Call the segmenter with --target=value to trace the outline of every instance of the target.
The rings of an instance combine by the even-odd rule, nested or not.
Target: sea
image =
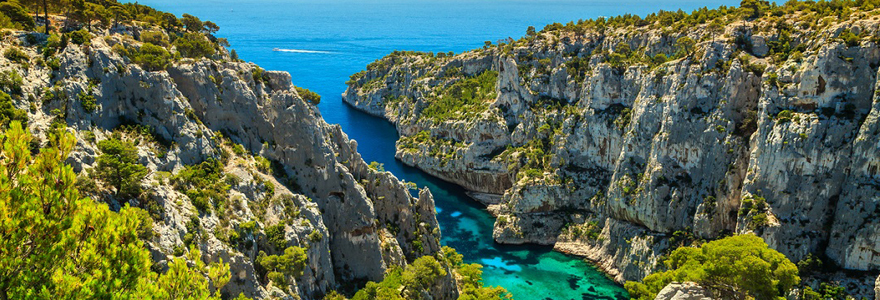
[[[574,0],[209,0],[140,0],[139,3],[179,15],[187,13],[218,24],[221,28],[217,35],[228,40],[241,59],[256,63],[265,69],[288,71],[295,85],[307,88],[323,96],[318,108],[327,123],[339,124],[349,137],[358,141],[359,151],[367,162],[377,161],[399,178],[430,188],[435,198],[437,215],[442,233],[442,244],[456,248],[466,262],[483,264],[483,280],[486,285],[504,287],[518,300],[559,299],[629,299],[624,288],[611,280],[593,265],[581,258],[554,252],[551,247],[530,245],[501,245],[494,242],[492,236],[493,217],[479,204],[467,196],[461,187],[445,182],[394,160],[394,145],[399,133],[385,120],[367,115],[343,103],[340,96],[346,89],[345,81],[368,64],[396,50],[447,52],[459,53],[481,47],[488,41],[522,37],[530,25],[539,30],[546,25],[628,13],[642,16],[661,10],[673,11],[678,10],[691,11],[698,8],[739,5],[739,1],[725,0],[684,1],[672,0],[612,1]]]

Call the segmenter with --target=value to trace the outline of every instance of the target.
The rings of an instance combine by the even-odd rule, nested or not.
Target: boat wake
[[[324,51],[312,50],[296,49],[292,49],[274,48],[273,51],[279,52],[298,53],[319,54],[332,54],[335,52]]]

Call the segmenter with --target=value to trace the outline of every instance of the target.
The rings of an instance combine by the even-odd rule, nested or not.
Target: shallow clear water
[[[434,194],[443,237],[442,243],[456,248],[468,263],[483,263],[485,284],[505,286],[518,299],[610,299],[627,298],[626,292],[589,264],[577,258],[550,251],[550,247],[497,245],[491,236],[493,219],[480,205],[466,196],[462,188],[433,178],[418,170],[403,165],[394,159],[394,143],[398,137],[394,127],[385,121],[354,110],[343,104],[340,97],[349,75],[359,71],[367,64],[395,50],[459,52],[483,46],[484,41],[521,37],[529,25],[540,29],[548,23],[631,13],[642,15],[660,10],[691,10],[703,6],[736,5],[736,0],[687,1],[631,0],[612,1],[476,0],[263,0],[245,1],[223,0],[143,0],[139,2],[176,14],[189,13],[221,25],[219,36],[227,38],[243,60],[256,62],[265,69],[290,71],[294,83],[317,92],[324,97],[319,107],[327,123],[340,124],[348,136],[359,141],[359,151],[367,161],[379,161],[399,178],[429,187]],[[274,47],[290,51],[273,51]]]

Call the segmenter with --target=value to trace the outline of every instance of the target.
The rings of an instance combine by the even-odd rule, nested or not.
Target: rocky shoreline
[[[671,30],[655,24],[614,26],[575,32],[561,25],[521,38],[452,56],[398,51],[369,65],[365,71],[352,76],[342,100],[354,107],[392,122],[400,134],[396,156],[400,161],[477,193],[502,194],[500,202],[487,205],[497,218],[493,237],[498,243],[555,245],[556,250],[587,257],[621,282],[642,279],[673,246],[739,233],[754,233],[796,263],[813,254],[845,270],[880,271],[880,256],[876,256],[875,206],[878,201],[878,147],[875,142],[880,126],[877,90],[880,49],[875,38],[880,24],[870,11],[855,10],[845,19],[828,21],[817,25],[797,20],[805,15],[793,11],[789,26],[779,30],[776,15],[718,25],[698,24],[687,30]],[[851,294],[867,295],[854,289]]]

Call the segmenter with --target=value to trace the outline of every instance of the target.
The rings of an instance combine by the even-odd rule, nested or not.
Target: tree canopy
[[[137,208],[126,206],[118,212],[110,211],[107,205],[81,196],[75,186],[76,177],[71,167],[63,163],[75,145],[75,138],[62,130],[58,135],[50,133],[50,146],[43,149],[33,158],[29,147],[32,137],[18,121],[13,121],[2,137],[0,168],[0,299],[144,299],[219,298],[219,291],[231,278],[228,265],[222,262],[205,265],[197,248],[190,249],[187,259],[195,264],[191,268],[183,258],[175,258],[169,265],[169,271],[160,275],[152,272],[150,254],[139,237],[149,222],[140,220],[146,216]]]
[[[697,282],[723,299],[744,299],[748,296],[758,299],[777,299],[785,296],[794,285],[800,282],[797,267],[782,254],[768,247],[762,238],[749,234],[729,237],[704,244],[699,248],[691,247],[681,247],[673,251],[664,263],[668,271],[652,274],[646,277],[642,283],[630,281],[625,284],[633,299],[653,299],[660,290],[671,282]]]
[[[98,147],[103,154],[97,158],[96,174],[99,179],[114,187],[117,196],[135,196],[139,194],[141,190],[141,183],[147,175],[148,171],[146,167],[138,163],[138,158],[137,150],[131,142],[124,141],[116,137],[98,142]]]

